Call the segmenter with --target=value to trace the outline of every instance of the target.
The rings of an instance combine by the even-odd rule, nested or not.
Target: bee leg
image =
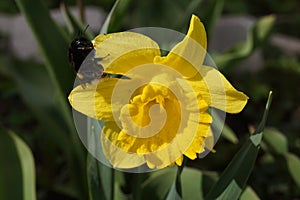
[[[100,58],[96,57],[94,57],[94,62],[98,64],[100,64],[101,61],[109,56],[111,54],[107,54],[106,56]]]
[[[82,75],[79,71],[77,74],[77,76],[79,80],[79,82],[82,88],[85,89],[86,87],[86,85],[83,80],[84,78],[83,73]]]

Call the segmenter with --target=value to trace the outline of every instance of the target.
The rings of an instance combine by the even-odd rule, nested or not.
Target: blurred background
[[[223,171],[241,145],[257,125],[262,115],[269,90],[273,91],[274,96],[260,151],[252,173],[248,181],[248,185],[258,199],[300,199],[300,122],[300,30],[300,2],[296,0],[283,1],[279,0],[249,0],[245,1],[231,0],[177,0],[154,0],[150,1],[124,0],[119,3],[108,27],[108,32],[121,31],[139,27],[152,26],[169,28],[185,33],[192,13],[198,15],[206,27],[208,36],[208,51],[215,61],[219,69],[237,89],[247,94],[250,98],[246,108],[240,114],[227,116],[222,136],[215,146],[216,153],[212,153],[203,159],[187,162],[188,166],[199,169],[210,175],[211,184],[215,181],[213,177]],[[111,0],[65,0],[63,5],[60,0],[35,0],[29,3],[24,0],[1,0],[0,5],[0,157],[0,198],[2,193],[1,187],[10,184],[22,188],[22,180],[19,173],[23,160],[17,157],[28,151],[33,157],[36,180],[37,199],[87,199],[88,193],[86,165],[86,151],[78,137],[72,121],[71,110],[67,100],[68,94],[71,90],[75,76],[67,61],[67,53],[68,45],[88,23],[87,37],[92,38],[98,34],[115,1]],[[16,141],[22,142],[23,151],[15,147]],[[125,194],[129,189],[125,185],[122,189]],[[12,188],[18,200],[18,190]]]

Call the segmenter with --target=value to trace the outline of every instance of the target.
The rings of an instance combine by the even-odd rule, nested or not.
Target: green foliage
[[[93,157],[90,155],[88,155],[87,160],[87,174],[88,178],[89,194],[89,199],[93,200],[94,199],[110,199],[105,197],[108,191],[104,189],[106,185],[110,186],[112,186],[110,184],[106,183],[104,183],[105,185],[102,185],[103,179],[101,176],[101,172],[100,167],[107,167],[105,166],[100,166],[104,164],[102,164]],[[109,182],[111,182],[111,180],[106,180]]]
[[[141,194],[142,192],[142,199],[166,199],[164,198],[168,195],[170,188],[171,188],[176,176],[176,168],[172,167],[174,168],[168,168],[155,172],[151,173],[150,177],[142,183],[141,188],[142,186]]]
[[[1,161],[0,170],[0,199],[13,199],[36,200],[36,194],[35,181],[36,183],[34,159],[32,153],[30,149],[24,142],[21,138],[14,133],[6,130],[0,127],[0,157]]]
[[[255,163],[256,158],[259,150],[261,140],[263,135],[263,131],[265,126],[270,106],[272,99],[272,93],[270,92],[263,117],[256,131],[252,134],[232,160],[224,171],[220,178],[216,184],[208,194],[207,199],[238,199],[241,194],[243,189]]]
[[[251,187],[247,187],[244,191],[240,197],[240,200],[258,200],[260,199],[255,192]]]
[[[300,160],[296,155],[289,153],[285,154],[284,157],[285,157],[289,172],[297,186],[298,186],[299,189],[300,187],[300,179],[299,181],[300,173],[299,169],[300,165]]]
[[[258,20],[254,26],[252,28],[245,42],[237,45],[225,53],[216,57],[215,60],[216,64],[222,69],[226,69],[227,71],[237,66],[237,64],[241,62],[241,60],[242,60],[250,56],[257,48],[257,47],[261,45],[268,39],[275,21],[275,17],[272,15],[261,18],[261,19]]]
[[[275,153],[279,154],[283,154],[287,152],[288,152],[288,143],[287,139],[282,133],[277,130],[273,128],[267,128],[265,131],[264,136],[264,140],[268,145],[271,150]]]

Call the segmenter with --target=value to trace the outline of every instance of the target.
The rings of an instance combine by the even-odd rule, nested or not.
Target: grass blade
[[[36,200],[36,189],[35,170],[34,159],[31,151],[24,141],[13,132],[4,130],[0,127],[0,157],[1,161],[0,168],[0,199],[13,199]]]
[[[102,199],[106,199],[104,193],[102,185],[100,179],[101,181],[100,174],[98,164],[98,162],[92,155],[88,154],[87,159],[87,175],[89,191],[89,199],[92,200]]]
[[[71,39],[64,35],[62,31],[54,22],[50,16],[48,9],[44,6],[40,0],[15,0],[20,10],[25,17],[38,43],[41,52],[46,62],[46,66],[52,80],[57,90],[63,93],[63,96],[67,97],[68,94],[73,85],[74,78],[74,74],[68,65],[67,60],[67,48],[69,43]]]
[[[112,8],[107,16],[105,21],[102,26],[100,32],[100,34],[104,34],[108,33],[109,27],[111,23],[112,19],[115,14],[117,7],[119,4],[121,0],[116,0]]]
[[[87,168],[88,172],[89,188],[90,197],[103,196],[104,198],[105,199],[110,200],[114,199],[114,179],[115,181],[114,173],[115,175],[114,169],[103,164],[96,159],[94,158],[90,155],[88,160],[88,164]],[[88,146],[90,151],[93,151],[94,155],[95,155],[100,152],[102,147],[100,145],[100,134],[102,130],[99,126],[99,121],[95,120],[96,119],[87,118],[87,127],[88,127],[87,131],[88,139],[87,137]],[[101,187],[102,188],[97,188],[93,187],[93,184],[95,184]],[[98,193],[103,192],[102,195]],[[98,198],[94,198],[92,199],[96,199]]]
[[[43,57],[44,57],[47,71],[50,78],[50,84],[52,87],[48,90],[42,91],[45,93],[55,93],[48,101],[53,101],[56,118],[60,118],[59,123],[52,124],[48,127],[59,127],[59,129],[63,130],[63,134],[69,134],[66,139],[71,140],[72,144],[69,149],[70,160],[68,164],[72,167],[72,181],[74,180],[75,191],[76,191],[80,194],[80,198],[83,199],[87,196],[85,188],[86,186],[84,166],[85,162],[83,151],[74,127],[73,121],[70,108],[67,104],[67,98],[68,94],[72,88],[75,74],[68,65],[67,58],[67,50],[70,40],[54,22],[50,16],[48,10],[40,0],[16,0],[16,3],[22,13],[26,19],[36,39]],[[45,112],[52,113],[52,109],[48,107],[36,106],[32,101],[30,103],[33,109],[41,113]],[[39,94],[35,94],[31,96],[37,99],[35,102],[39,101]],[[39,88],[39,85],[34,85],[35,88]],[[42,79],[48,75],[42,75]],[[26,89],[25,93],[30,91]]]
[[[252,170],[255,163],[260,146],[260,143],[262,139],[263,132],[266,122],[270,106],[272,99],[272,93],[270,91],[264,114],[261,121],[256,131],[250,137],[237,153],[227,167],[223,173],[218,181],[209,193],[205,199],[238,199],[242,192],[244,188]]]

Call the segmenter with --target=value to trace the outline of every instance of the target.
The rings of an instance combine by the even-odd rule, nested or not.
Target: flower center
[[[178,104],[173,101],[177,99],[172,92],[167,88],[163,86],[155,84],[149,84],[144,86],[142,90],[142,94],[136,95],[131,101],[131,103],[124,106],[121,111],[120,119],[122,124],[123,130],[129,135],[140,138],[148,138],[153,136],[159,133],[164,127],[166,123],[167,118],[170,117],[170,108],[173,107],[173,109],[179,111],[178,116],[180,116],[180,108]]]

